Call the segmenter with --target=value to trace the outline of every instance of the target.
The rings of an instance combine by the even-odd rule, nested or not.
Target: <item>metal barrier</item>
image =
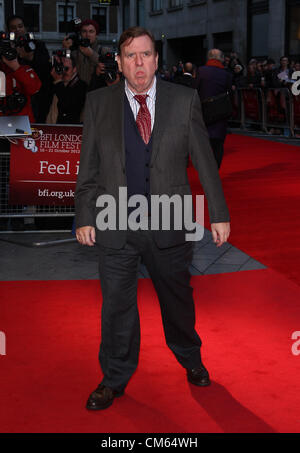
[[[23,219],[23,225],[22,232],[33,231],[33,222],[35,218],[51,218],[74,217],[75,210],[74,206],[49,206],[45,205],[41,206],[18,205],[9,203],[9,183],[10,161],[10,145],[8,140],[0,139],[0,233],[17,232],[13,223],[17,224],[18,220],[14,219]],[[50,230],[53,231],[61,231],[63,230]],[[63,231],[70,231],[69,229]]]
[[[233,113],[229,123],[240,124],[241,128],[245,129],[249,126],[253,125],[260,128],[264,132],[268,133],[268,129],[275,128],[281,128],[285,131],[285,135],[291,136],[295,136],[295,130],[300,129],[300,96],[294,96],[288,88],[269,89],[253,88],[240,88],[232,93]]]
[[[293,96],[293,110],[294,132],[300,131],[300,95],[296,96]]]
[[[236,90],[231,92],[231,98],[233,111],[230,120],[231,123],[236,123],[237,125],[241,125],[242,121],[242,109],[241,96],[241,92],[240,90]]]
[[[294,115],[293,100],[293,96],[289,89],[285,88],[279,89],[275,89],[271,88],[267,90],[266,97],[265,107],[266,115],[266,127],[272,128],[273,127],[280,127],[284,129],[289,129],[290,135],[294,136]]]
[[[241,94],[242,108],[241,107],[242,115],[242,127],[245,128],[246,124],[260,126],[266,132],[265,119],[265,108],[264,110],[265,99],[264,94],[262,89],[256,89],[246,88],[240,90]]]

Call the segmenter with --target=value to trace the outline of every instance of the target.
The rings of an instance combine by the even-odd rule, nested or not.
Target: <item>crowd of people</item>
[[[25,45],[19,45],[13,46],[16,52],[15,58],[8,59],[1,55],[1,70],[6,74],[6,85],[12,88],[5,92],[7,96],[15,92],[22,93],[27,97],[25,105],[17,112],[10,112],[3,102],[1,114],[11,114],[28,115],[32,122],[54,124],[78,124],[82,123],[86,92],[110,84],[110,80],[107,80],[104,63],[99,61],[99,56],[109,49],[102,48],[98,40],[99,29],[97,21],[89,20],[82,21],[79,33],[81,37],[89,40],[89,45],[74,45],[73,39],[66,36],[62,43],[62,49],[51,58],[48,49],[43,41],[34,39],[33,44],[31,48]],[[25,36],[27,31],[22,17],[14,15],[8,18],[6,24],[8,33],[14,32],[16,40],[21,36]],[[119,81],[117,76],[113,82]],[[7,84],[7,80],[12,82]]]
[[[1,60],[1,69],[15,85],[10,88],[9,95],[16,89],[27,97],[26,105],[18,114],[29,114],[30,120],[38,123],[59,124],[82,124],[86,93],[95,89],[118,82],[122,76],[117,69],[113,80],[106,77],[105,65],[99,57],[110,50],[102,47],[98,39],[99,27],[96,21],[89,19],[82,22],[79,31],[81,38],[89,40],[89,45],[80,45],[74,46],[73,40],[66,36],[62,42],[62,49],[71,53],[67,56],[55,56],[51,59],[45,43],[39,40],[34,41],[34,50],[28,49],[24,46],[16,46],[17,56],[15,60],[9,61],[2,55]],[[290,60],[284,55],[277,66],[273,59],[267,58],[263,62],[252,57],[247,65],[242,62],[236,53],[232,52],[223,56],[222,64],[224,68],[231,76],[231,84],[230,88],[233,92],[239,88],[290,88],[293,82],[292,73],[300,70],[300,61]],[[196,88],[200,92],[199,77],[201,80],[201,69],[208,63],[203,61],[203,65],[199,67],[192,63],[179,61],[177,65],[173,65],[170,69],[164,68],[158,69],[158,76],[163,80]],[[15,33],[16,37],[24,36],[27,31],[22,17],[14,15],[7,19],[7,31]],[[61,63],[62,70],[58,72],[56,67],[53,63],[53,58]],[[8,114],[4,109],[1,114]],[[9,81],[8,86],[13,85]]]
[[[300,71],[300,61],[292,60],[285,56],[281,56],[278,66],[273,58],[268,58],[262,61],[252,57],[247,65],[242,63],[237,54],[233,52],[224,56],[224,67],[228,72],[232,74],[233,79],[232,84],[232,89],[241,88],[281,88],[290,87],[291,83],[295,83],[292,79],[292,75],[294,71]],[[177,65],[173,65],[170,69],[160,69],[159,74],[162,79],[171,82],[185,84],[197,89],[197,77],[198,69],[196,65],[191,62],[184,63],[180,60]]]

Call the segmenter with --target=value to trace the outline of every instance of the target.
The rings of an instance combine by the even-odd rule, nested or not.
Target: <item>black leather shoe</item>
[[[200,367],[193,369],[187,369],[187,377],[189,382],[195,385],[200,386],[206,386],[210,385],[211,381],[210,382],[209,374],[204,365],[200,365]]]
[[[94,392],[92,392],[88,399],[86,406],[87,409],[92,410],[98,410],[105,409],[112,405],[114,398],[117,397],[121,396],[124,394],[124,390],[118,392],[102,384],[100,384]]]

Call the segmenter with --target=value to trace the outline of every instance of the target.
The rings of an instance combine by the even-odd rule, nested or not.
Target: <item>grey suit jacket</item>
[[[152,151],[150,163],[150,187],[151,195],[159,195],[166,194],[170,196],[177,194],[181,196],[191,194],[187,173],[187,164],[189,155],[198,173],[207,200],[211,222],[229,222],[229,212],[225,201],[216,163],[210,145],[207,130],[203,121],[200,101],[197,91],[183,86],[162,81],[158,79],[155,110],[155,120],[152,134]],[[110,194],[118,201],[120,187],[127,187],[125,167],[124,126],[124,81],[107,88],[103,88],[88,93],[85,109],[85,113],[79,172],[75,195],[76,227],[96,226],[96,216],[101,208],[96,208],[96,200],[99,195]],[[124,246],[126,239],[126,231],[118,229],[118,217],[116,230],[96,231],[96,242],[110,248],[119,249]],[[173,228],[169,231],[158,230],[153,233],[157,245],[161,248],[169,247],[185,242],[185,230],[175,232]]]

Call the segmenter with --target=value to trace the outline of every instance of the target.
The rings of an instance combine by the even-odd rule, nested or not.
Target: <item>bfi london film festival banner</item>
[[[9,200],[10,204],[51,205],[74,205],[74,195],[79,167],[80,153],[82,137],[82,126],[44,125],[35,125],[31,125],[33,131],[32,136],[22,139],[17,139],[17,144],[11,144],[10,159],[10,193]]]

